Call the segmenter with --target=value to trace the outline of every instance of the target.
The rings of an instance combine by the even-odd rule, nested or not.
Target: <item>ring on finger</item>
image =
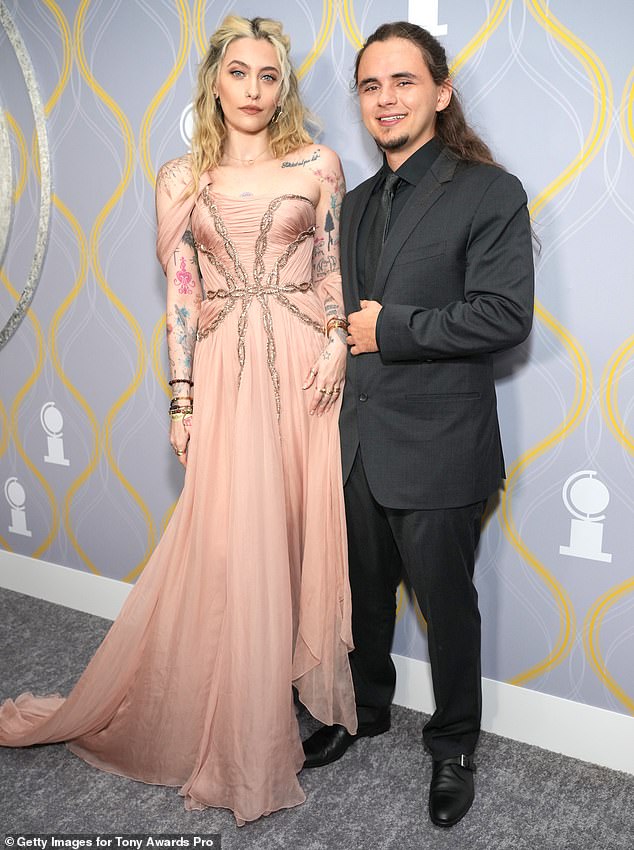
[[[174,449],[175,453],[177,456],[181,456],[184,454],[184,450]]]
[[[328,392],[325,387],[321,387],[323,388],[318,388],[318,391],[322,394],[328,394]]]

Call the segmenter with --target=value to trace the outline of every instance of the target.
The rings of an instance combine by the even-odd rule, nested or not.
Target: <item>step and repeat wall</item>
[[[410,19],[435,32],[446,46],[469,120],[489,142],[497,159],[524,182],[538,239],[536,321],[528,342],[497,360],[497,383],[508,479],[487,520],[478,558],[477,581],[483,618],[483,675],[625,714],[634,713],[634,496],[632,482],[634,459],[634,78],[631,39],[634,28],[634,4],[619,0],[597,5],[589,0],[394,0],[389,4],[375,0],[232,0],[113,0],[5,0],[0,9],[0,548],[130,583],[140,574],[171,513],[182,482],[182,470],[169,446],[163,276],[155,257],[154,182],[160,163],[186,152],[191,131],[191,101],[196,69],[213,29],[228,12],[280,18],[291,38],[304,99],[322,123],[320,140],[339,152],[350,188],[377,170],[380,158],[363,128],[351,82],[355,52],[369,33],[386,20]],[[426,660],[425,623],[405,587],[400,589],[395,652]]]

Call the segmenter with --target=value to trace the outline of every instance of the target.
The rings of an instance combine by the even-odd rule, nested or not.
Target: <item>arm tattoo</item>
[[[184,233],[173,256],[174,272],[171,281],[175,289],[168,288],[167,319],[166,323],[167,329],[168,353],[172,378],[189,378],[191,374],[201,300],[200,275],[192,232],[188,229]]]
[[[312,156],[308,158],[296,161],[285,160],[281,164],[281,168],[286,168],[301,167],[306,165],[319,159],[320,157],[320,150],[318,149],[313,152]]]

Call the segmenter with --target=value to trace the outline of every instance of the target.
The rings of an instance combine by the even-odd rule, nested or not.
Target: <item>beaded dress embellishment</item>
[[[276,351],[272,316],[268,299],[272,297],[298,319],[313,327],[316,331],[323,335],[325,331],[324,327],[305,314],[287,297],[287,293],[311,291],[313,287],[312,281],[279,283],[280,272],[303,242],[314,235],[315,224],[298,234],[276,260],[267,275],[263,257],[267,246],[267,237],[273,223],[275,213],[285,200],[299,200],[311,203],[309,199],[297,194],[285,194],[274,198],[261,218],[259,234],[255,246],[255,256],[252,283],[250,282],[208,187],[201,193],[201,199],[209,211],[216,231],[223,241],[226,253],[233,265],[233,270],[228,269],[209,248],[195,240],[195,248],[206,255],[209,261],[225,280],[226,288],[211,289],[206,291],[207,300],[219,298],[227,301],[211,324],[203,332],[198,332],[196,338],[200,341],[216,330],[230,312],[240,303],[242,307],[238,323],[238,357],[240,368],[238,379],[239,387],[243,372],[246,356],[245,341],[249,310],[255,298],[259,302],[267,341],[267,363],[273,386],[278,419],[281,413],[279,379],[275,363]]]

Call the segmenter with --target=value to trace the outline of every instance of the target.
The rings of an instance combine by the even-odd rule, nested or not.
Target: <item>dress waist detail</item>
[[[280,196],[272,200],[260,221],[260,231],[256,240],[252,281],[243,265],[211,193],[207,187],[201,194],[201,200],[208,210],[216,232],[224,244],[224,252],[229,264],[222,262],[218,253],[194,239],[196,251],[205,255],[212,266],[227,283],[227,287],[206,290],[207,300],[223,299],[225,303],[209,325],[197,331],[196,340],[201,341],[215,331],[237,304],[242,304],[238,323],[238,356],[239,364],[238,387],[241,380],[246,357],[245,341],[249,311],[254,299],[259,302],[267,343],[267,362],[272,382],[278,418],[281,412],[279,377],[275,363],[276,353],[273,323],[269,302],[270,297],[297,318],[324,336],[325,327],[303,311],[288,298],[288,294],[309,292],[314,288],[311,282],[280,282],[280,273],[300,245],[307,239],[313,238],[315,231],[314,225],[303,230],[297,236],[274,261],[271,269],[266,271],[264,259],[269,231],[272,225],[274,215],[284,201],[301,197],[289,194]]]
[[[233,289],[218,289],[206,291],[207,299],[212,300],[215,298],[240,298],[248,295],[253,296],[260,294],[265,294],[274,295],[278,293],[284,293],[299,292],[304,293],[313,290],[313,285],[310,281],[298,283],[288,282],[281,284],[277,281],[268,285],[262,286],[255,283],[246,286]],[[319,327],[323,330],[323,326]]]

